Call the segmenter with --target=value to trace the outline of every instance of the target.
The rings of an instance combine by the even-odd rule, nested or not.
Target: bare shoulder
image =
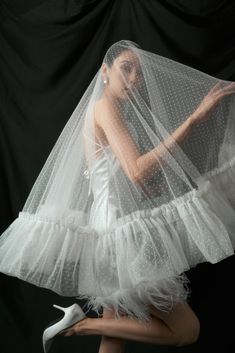
[[[119,118],[117,112],[114,107],[110,102],[108,99],[103,98],[103,99],[98,100],[95,104],[94,109],[95,115],[94,113],[95,122],[101,127],[104,125],[106,120],[109,119],[109,121]]]

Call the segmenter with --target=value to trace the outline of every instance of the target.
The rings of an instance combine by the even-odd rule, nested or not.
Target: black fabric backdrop
[[[216,77],[235,81],[235,2],[224,0],[191,1],[183,0],[51,0],[12,1],[2,0],[0,7],[0,132],[1,159],[0,180],[1,193],[0,204],[1,232],[17,217],[35,180],[58,136],[74,109],[87,86],[101,64],[103,56],[110,45],[121,39],[128,39],[138,42],[142,48],[187,64]],[[235,291],[233,286],[234,276],[234,256],[214,265],[207,263],[201,264],[187,273],[191,281],[190,287],[192,292],[189,302],[201,320],[201,336],[196,344],[182,348],[166,347],[128,341],[126,352],[174,352],[180,350],[186,352],[212,352],[217,348],[226,353],[233,352],[234,344]],[[0,279],[1,292],[0,297],[0,353],[42,352],[41,335],[47,323],[60,315],[52,306],[53,302],[66,307],[74,302],[73,298],[61,297],[53,292],[1,274]],[[99,336],[58,337],[51,352],[98,352]],[[88,316],[96,316],[91,312]]]

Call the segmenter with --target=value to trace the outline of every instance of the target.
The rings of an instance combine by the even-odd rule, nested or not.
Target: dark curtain
[[[219,78],[235,81],[235,2],[226,0],[202,0],[198,1],[178,0],[13,0],[2,0],[0,4],[0,154],[1,161],[0,176],[1,197],[0,202],[1,233],[17,217],[36,178],[57,138],[89,83],[101,64],[103,56],[110,45],[121,39],[129,39],[138,43],[142,48],[181,62]],[[152,352],[175,352],[179,350],[186,352],[212,352],[218,349],[226,353],[234,352],[235,291],[233,287],[234,269],[234,256],[215,264],[204,263],[188,271],[191,293],[189,303],[201,320],[201,333],[198,342],[190,346],[180,348],[159,346],[129,341],[126,349],[127,353]],[[41,336],[46,324],[60,315],[52,306],[53,302],[65,306],[72,304],[75,299],[62,297],[46,289],[40,288],[15,278],[0,274],[0,353],[42,353]],[[98,352],[99,336],[75,336],[73,337],[58,337],[51,352]],[[91,311],[88,316],[96,316]]]

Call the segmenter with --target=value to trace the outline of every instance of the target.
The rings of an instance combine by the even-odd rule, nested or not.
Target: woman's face
[[[113,97],[121,99],[125,99],[131,94],[132,90],[138,88],[141,84],[142,75],[139,61],[135,53],[131,50],[125,50],[115,59],[111,67],[109,67],[104,62],[102,66],[102,71],[103,79],[107,81],[105,85],[105,92]]]

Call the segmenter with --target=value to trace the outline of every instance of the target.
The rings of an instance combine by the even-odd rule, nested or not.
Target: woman
[[[186,285],[188,280],[184,272],[198,263],[208,261],[215,263],[233,254],[235,243],[235,201],[227,189],[229,184],[234,188],[234,118],[234,103],[235,83],[221,81],[181,64],[145,51],[130,41],[121,41],[114,44],[106,54],[101,68],[82,98],[52,151],[30,194],[22,212],[1,238],[0,247],[0,270],[65,295],[88,299],[88,306],[97,311],[103,307],[103,317],[95,319],[88,318],[76,304],[68,308],[57,307],[65,312],[64,319],[44,331],[44,350],[48,351],[54,335],[93,334],[103,335],[99,352],[124,352],[125,341],[129,339],[145,342],[181,346],[195,342],[198,338],[200,327],[199,320],[186,301],[189,291]],[[22,234],[24,243],[17,255],[13,245]]]

